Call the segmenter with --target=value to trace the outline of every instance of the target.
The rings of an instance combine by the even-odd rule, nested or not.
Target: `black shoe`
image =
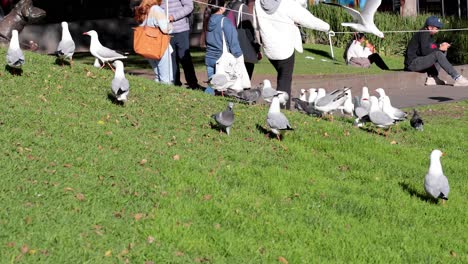
[[[190,89],[195,90],[201,90],[203,91],[207,88],[205,87],[204,87],[198,84],[190,86],[189,87]]]

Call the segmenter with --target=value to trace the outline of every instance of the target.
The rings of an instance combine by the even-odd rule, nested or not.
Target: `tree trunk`
[[[419,0],[401,0],[401,4],[400,11],[402,16],[416,16],[418,12],[417,7],[417,1]]]

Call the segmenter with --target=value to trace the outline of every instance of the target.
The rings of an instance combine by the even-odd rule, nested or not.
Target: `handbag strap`
[[[245,4],[241,4],[238,11],[237,22],[237,28],[239,28],[239,24],[241,24],[242,27],[242,24],[240,23],[242,19],[242,9],[244,5]]]
[[[223,53],[229,52],[228,51],[226,44],[225,36],[223,28],[224,18],[224,16],[221,21],[222,36],[223,44]]]

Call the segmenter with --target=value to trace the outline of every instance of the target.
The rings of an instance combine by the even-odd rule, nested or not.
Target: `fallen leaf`
[[[221,225],[218,223],[214,225],[214,228],[218,230],[221,228]]]
[[[64,164],[63,167],[67,168],[71,168],[72,166],[72,164]]]
[[[64,188],[65,193],[66,192],[71,191],[75,190],[74,189],[70,187],[68,187]]]
[[[105,122],[101,120],[100,119],[97,123],[100,125],[106,124],[105,123]]]
[[[154,237],[150,236],[147,237],[147,242],[150,244],[154,243],[155,239]]]
[[[452,250],[450,250],[450,255],[454,257],[457,257],[457,254]]]
[[[110,250],[109,250],[105,252],[105,256],[108,257],[110,257],[112,255],[112,251]]]
[[[147,161],[146,159],[143,159],[138,163],[143,166],[144,165],[148,162]]]
[[[393,145],[398,144],[395,140],[394,140],[389,143]]]
[[[15,247],[16,246],[16,242],[10,242],[6,243],[6,246],[12,248],[10,247]]]
[[[126,247],[125,249],[123,249],[120,253],[121,256],[126,255],[130,252],[129,251]]]
[[[26,216],[25,220],[24,220],[26,225],[28,225],[32,223],[32,218],[30,216]]]
[[[174,253],[176,254],[174,255],[179,256],[184,256],[184,253],[180,251],[178,251]]]
[[[180,160],[180,156],[178,154],[176,155],[175,156],[174,154],[173,159],[177,161],[178,160]]]
[[[24,244],[23,244],[20,249],[20,250],[22,254],[26,254],[29,250],[28,246]]]
[[[137,221],[141,220],[144,216],[144,214],[140,213],[138,213],[134,215],[134,219]]]
[[[324,137],[328,137],[329,136],[327,132],[326,131],[323,135]]]
[[[203,196],[203,200],[207,201],[212,199],[212,195],[208,194]]]
[[[34,255],[37,251],[37,250],[32,249],[27,252],[31,255]]]
[[[288,262],[284,257],[280,256],[279,258],[278,256],[278,261],[284,264],[288,264]]]
[[[80,193],[79,193],[75,195],[75,198],[80,201],[86,200],[85,199],[85,198],[84,194]]]

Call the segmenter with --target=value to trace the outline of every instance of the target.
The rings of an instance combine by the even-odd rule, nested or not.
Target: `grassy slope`
[[[293,112],[285,112],[296,130],[287,133],[283,142],[266,138],[255,126],[265,127],[266,107],[235,104],[236,122],[229,137],[209,127],[210,115],[225,108],[228,100],[181,88],[160,86],[151,81],[129,76],[131,87],[130,103],[122,107],[113,104],[108,98],[112,72],[78,64],[72,68],[55,66],[52,58],[26,52],[27,60],[22,77],[15,77],[0,69],[0,162],[2,169],[0,173],[0,250],[1,262],[104,263],[153,261],[159,263],[211,262],[216,263],[275,263],[282,257],[292,263],[331,262],[426,262],[468,262],[468,188],[466,158],[467,102],[423,107],[419,109],[427,124],[423,134],[412,130],[407,122],[400,124],[400,130],[387,138],[352,127],[349,120],[323,121]],[[441,160],[452,187],[448,206],[433,204],[425,199],[422,182],[428,167],[429,152],[438,147],[449,154]],[[6,50],[0,49],[0,57],[4,57]]]

